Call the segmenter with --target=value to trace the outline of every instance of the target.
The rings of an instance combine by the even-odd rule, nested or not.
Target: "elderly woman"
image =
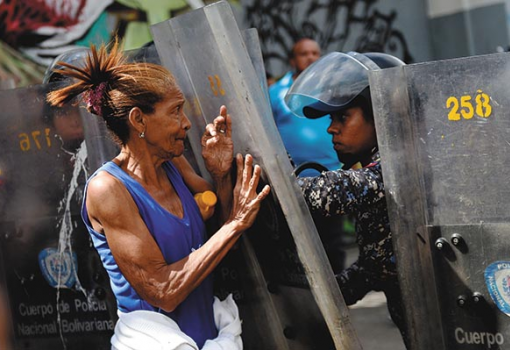
[[[57,72],[74,79],[72,84],[48,94],[48,101],[54,105],[62,105],[81,95],[91,113],[103,118],[121,148],[120,153],[96,171],[88,181],[83,202],[82,216],[111,281],[111,286],[117,300],[119,319],[112,341],[114,348],[122,349],[155,348],[150,344],[174,343],[176,349],[184,343],[190,345],[186,349],[206,348],[207,342],[221,339],[223,325],[215,324],[215,313],[224,312],[214,299],[210,274],[239,238],[243,232],[251,226],[259,210],[261,201],[268,195],[270,189],[266,185],[260,193],[256,192],[261,170],[253,161],[252,157],[237,155],[237,181],[234,189],[230,175],[233,156],[233,144],[231,138],[231,120],[224,105],[220,109],[220,115],[207,127],[202,139],[204,162],[215,184],[220,213],[226,223],[206,242],[204,221],[192,195],[214,187],[197,175],[183,156],[185,136],[191,125],[183,110],[184,98],[172,75],[164,67],[146,63],[127,63],[115,42],[109,53],[103,45],[98,51],[93,46],[84,68],[60,62],[65,68]],[[242,347],[239,334],[234,334],[237,345]],[[234,312],[232,318],[236,320],[237,310],[234,303]],[[227,311],[231,311],[232,305],[228,305]]]

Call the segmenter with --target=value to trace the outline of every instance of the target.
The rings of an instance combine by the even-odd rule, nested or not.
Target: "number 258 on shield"
[[[453,96],[448,97],[446,104],[446,108],[450,109],[448,116],[448,120],[454,121],[458,121],[462,118],[467,120],[472,119],[475,114],[482,118],[488,118],[492,113],[492,107],[490,103],[491,99],[488,95],[482,92],[482,90],[478,90],[473,102],[472,96],[468,95],[464,95],[459,97]]]

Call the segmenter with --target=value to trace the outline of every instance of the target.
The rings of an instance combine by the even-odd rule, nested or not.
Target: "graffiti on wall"
[[[287,64],[292,45],[296,40],[302,37],[310,37],[317,41],[324,51],[341,51],[354,50],[360,52],[367,52],[372,51],[389,53],[402,59],[408,63],[413,61],[403,33],[393,26],[397,15],[395,11],[385,14],[376,9],[377,0],[287,0],[276,2],[269,0],[253,0],[248,4],[244,2],[247,25],[258,29],[261,46],[265,60],[269,66],[276,62]]]
[[[46,67],[51,64],[54,58],[67,51],[87,46],[91,43],[98,45],[104,42],[110,42],[114,34],[121,39],[125,50],[137,49],[151,41],[150,25],[157,23],[199,7],[215,2],[215,0],[162,0],[158,1],[148,0],[0,0],[0,87],[2,81],[13,80],[16,87],[40,83]],[[239,0],[227,0],[231,5],[238,6]]]

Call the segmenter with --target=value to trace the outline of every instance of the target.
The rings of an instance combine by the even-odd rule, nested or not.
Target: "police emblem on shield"
[[[76,253],[67,251],[60,252],[54,248],[44,248],[39,254],[39,266],[44,277],[50,286],[54,288],[72,288],[76,281],[76,274],[77,258]]]
[[[484,275],[486,284],[491,298],[499,309],[508,316],[510,316],[510,262],[498,261],[489,265],[486,269]]]

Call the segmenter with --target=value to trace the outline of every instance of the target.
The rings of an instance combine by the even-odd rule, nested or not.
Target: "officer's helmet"
[[[91,51],[87,48],[83,47],[83,48],[72,49],[61,54],[55,58],[46,70],[43,81],[44,84],[63,80],[68,79],[61,74],[55,72],[54,70],[65,69],[65,67],[59,64],[59,62],[64,62],[78,67],[82,67],[85,65],[87,57]]]
[[[314,119],[343,109],[349,108],[351,103],[359,96],[364,96],[370,104],[370,93],[368,75],[368,71],[405,65],[402,61],[396,57],[383,53],[363,53],[351,52],[345,53],[333,52],[324,56],[315,62],[300,74],[289,90],[285,97],[285,101],[292,112],[298,116]]]

